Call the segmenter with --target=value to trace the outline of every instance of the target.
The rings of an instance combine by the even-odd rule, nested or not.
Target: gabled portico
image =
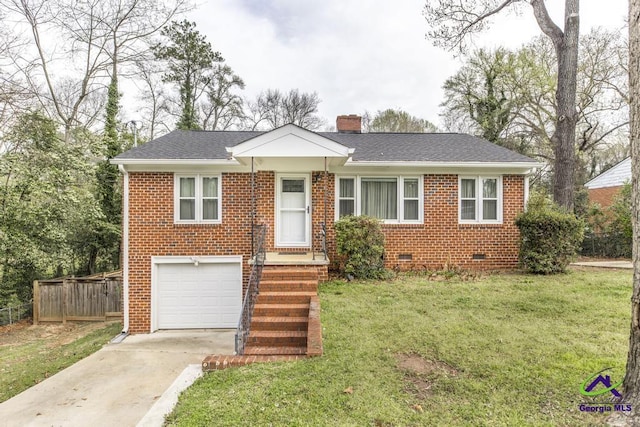
[[[330,191],[328,184],[328,168],[343,166],[348,161],[354,150],[323,136],[291,124],[289,124],[250,139],[233,147],[228,147],[227,151],[232,159],[243,165],[251,167],[252,176],[251,185],[251,199],[252,225],[256,224],[257,203],[256,176],[259,171],[268,171],[273,173],[274,211],[273,223],[267,225],[273,235],[273,248],[277,250],[282,249],[309,250],[313,255],[315,251],[324,251],[325,242],[322,237],[328,218],[326,206],[327,192]],[[320,204],[312,192],[312,186],[322,185],[323,211],[314,212],[314,203]],[[317,223],[314,228],[314,217]]]
[[[308,171],[318,166],[318,160],[327,159],[327,166],[343,166],[355,150],[315,133],[292,124],[288,124],[272,131],[259,135],[233,147],[228,147],[227,151],[231,156],[242,164],[249,165],[252,159],[257,170],[293,171]]]

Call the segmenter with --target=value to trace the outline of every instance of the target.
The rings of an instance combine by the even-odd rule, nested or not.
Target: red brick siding
[[[250,250],[250,200],[247,196],[247,191],[250,187],[250,174],[224,174],[222,181],[222,224],[194,225],[174,224],[174,175],[170,173],[129,173],[129,257],[130,331],[134,333],[150,331],[151,275],[151,256],[166,256],[243,255],[243,274],[246,282],[249,270],[246,264]]]
[[[275,246],[275,238],[274,227],[276,188],[275,173],[272,171],[261,171],[256,174],[256,188],[255,192],[256,204],[256,218],[255,220],[257,224],[265,224],[268,228],[266,238],[266,251],[273,251]],[[247,189],[250,195],[250,188]],[[247,208],[251,207],[247,204]]]
[[[387,267],[402,269],[440,269],[450,266],[472,269],[508,269],[517,267],[519,233],[514,221],[517,214],[523,210],[524,202],[524,178],[520,176],[503,176],[503,224],[458,224],[458,175],[424,175],[424,225],[384,225],[385,241],[385,259]],[[412,261],[405,261],[399,259],[400,254],[412,254]],[[472,260],[473,254],[484,254],[485,260]]]
[[[130,332],[146,332],[150,330],[151,256],[243,255],[244,284],[250,271],[246,262],[250,255],[251,193],[251,173],[226,173],[222,175],[222,224],[192,225],[174,224],[174,178],[172,173],[129,173],[129,248]],[[518,245],[518,231],[513,222],[517,213],[523,210],[524,178],[520,176],[503,176],[503,225],[458,225],[458,175],[424,175],[424,196],[425,222],[419,225],[384,225],[387,267],[405,270],[420,268],[439,269],[448,265],[471,269],[502,269],[513,268],[517,265]],[[267,249],[274,250],[275,172],[258,172],[256,176],[256,223],[268,224]],[[320,225],[325,219],[325,187],[323,171],[314,171],[312,175],[313,237],[315,250],[320,250]],[[326,194],[327,241],[330,260],[335,258],[335,234],[332,226],[335,216],[335,176],[329,173]],[[411,254],[413,259],[409,261],[399,261],[399,254]],[[472,254],[485,254],[486,260],[472,260]],[[322,280],[326,280],[326,268],[319,270]],[[311,248],[297,248],[304,251]]]
[[[619,193],[623,186],[615,186],[613,187],[608,187],[593,189],[588,189],[588,195],[590,203],[595,203],[599,204],[602,208],[606,208],[610,207],[613,203],[615,196]]]
[[[322,225],[325,221],[325,199],[326,201],[326,213],[327,249],[329,253],[335,253],[335,233],[332,225],[335,219],[335,175],[329,174],[325,177],[324,171],[314,171],[312,174],[312,197],[313,215],[312,219],[313,223],[313,249],[320,252],[322,248],[321,241],[321,235]],[[325,198],[325,188],[327,189]],[[313,179],[314,175],[317,178]]]

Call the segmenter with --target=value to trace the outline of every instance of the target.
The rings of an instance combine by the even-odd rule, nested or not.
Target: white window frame
[[[336,187],[336,199],[335,208],[336,220],[340,219],[340,200],[349,200],[353,199],[354,203],[354,215],[357,215],[358,205],[357,201],[359,196],[358,185],[358,181],[357,176],[346,175],[336,177],[335,183]],[[354,194],[353,198],[344,198],[340,197],[340,179],[349,179],[353,180],[354,184]]]
[[[215,174],[174,174],[174,223],[179,224],[222,224],[222,175],[213,173]],[[194,220],[188,220],[180,219],[180,178],[195,178],[195,211],[196,215]],[[203,219],[203,201],[204,199],[202,182],[204,178],[217,178],[218,202],[217,219],[209,220]]]
[[[340,179],[354,179],[355,183],[355,216],[362,215],[361,192],[361,185],[362,179],[391,178],[395,178],[397,186],[397,206],[398,218],[382,220],[384,224],[424,224],[424,179],[422,175],[386,175],[369,174],[365,175],[337,175],[335,181],[335,220],[340,220]],[[404,220],[404,179],[418,180],[418,220]],[[415,198],[411,198],[408,200],[415,200]]]
[[[503,197],[503,181],[502,176],[491,176],[487,175],[477,176],[466,176],[462,175],[458,177],[458,216],[459,224],[503,224],[503,206],[504,202]],[[487,179],[495,179],[497,184],[497,220],[483,220],[483,181]],[[462,219],[462,180],[471,179],[475,180],[475,208],[476,218],[472,220],[466,219]]]
[[[399,181],[399,203],[400,207],[399,212],[399,216],[402,223],[422,223],[423,221],[422,217],[424,213],[423,192],[424,194],[423,188],[420,177],[402,176]],[[405,200],[418,200],[418,220],[406,220],[404,211],[405,205]],[[418,198],[410,197],[412,198],[406,198],[404,193],[405,185],[405,180],[416,180],[417,178],[418,184]]]

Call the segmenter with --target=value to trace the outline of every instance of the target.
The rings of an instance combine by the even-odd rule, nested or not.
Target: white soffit
[[[235,158],[278,158],[299,157],[311,158],[316,157],[347,158],[352,151],[348,147],[292,124],[289,124],[251,139],[226,150]]]

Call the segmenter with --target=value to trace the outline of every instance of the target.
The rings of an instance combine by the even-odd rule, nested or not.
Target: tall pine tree
[[[152,49],[156,58],[167,62],[167,70],[163,77],[164,81],[174,83],[179,86],[181,115],[176,127],[183,130],[200,129],[196,106],[197,100],[212,77],[210,73],[214,63],[223,61],[221,54],[213,51],[211,44],[195,28],[195,23],[184,20],[180,22],[173,22],[160,33],[167,38],[168,42],[156,44]]]

